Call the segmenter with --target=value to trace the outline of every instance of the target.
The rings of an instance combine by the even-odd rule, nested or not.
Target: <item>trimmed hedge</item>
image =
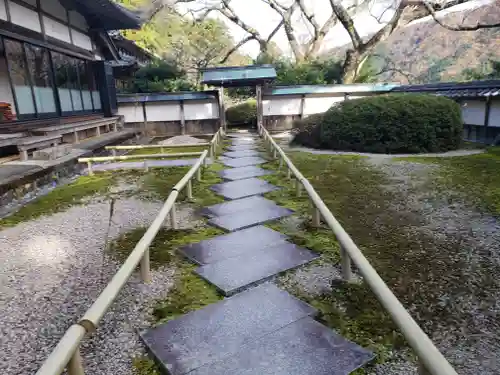
[[[229,125],[248,125],[255,126],[257,121],[257,107],[256,100],[252,99],[236,105],[227,109],[226,112],[226,120]]]
[[[389,94],[350,100],[330,108],[326,113],[295,122],[298,133],[294,137],[293,143],[315,148],[323,148],[337,150],[380,153],[406,153],[439,152],[457,149],[461,145],[463,129],[463,125],[460,106],[452,100],[443,97],[421,94]]]

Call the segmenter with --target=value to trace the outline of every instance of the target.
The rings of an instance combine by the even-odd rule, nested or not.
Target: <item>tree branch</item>
[[[363,44],[362,40],[354,26],[354,23],[352,18],[349,14],[345,7],[340,4],[342,3],[337,3],[336,0],[330,0],[330,4],[333,12],[344,28],[347,32],[350,38],[352,43],[355,50],[358,50]]]
[[[230,56],[234,53],[242,46],[248,42],[255,39],[253,35],[250,35],[243,39],[239,42],[232,48],[228,51],[224,57],[220,62],[220,64],[222,64],[226,63]]]
[[[438,24],[444,28],[453,31],[475,31],[481,29],[485,29],[496,28],[500,27],[500,22],[489,24],[482,23],[478,22],[474,25],[460,25],[454,26],[446,24],[441,20],[440,20],[433,7],[429,2],[423,0],[422,3],[425,7],[427,11]]]

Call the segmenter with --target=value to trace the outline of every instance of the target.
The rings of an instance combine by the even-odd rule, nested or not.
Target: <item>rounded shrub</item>
[[[421,94],[388,94],[345,101],[331,108],[323,114],[318,125],[316,119],[311,125],[297,124],[298,132],[293,143],[316,148],[325,148],[337,150],[380,153],[405,153],[438,152],[456,149],[461,145],[463,126],[460,106],[454,101],[444,97]]]
[[[256,100],[251,99],[231,107],[226,110],[226,120],[229,125],[247,125],[252,126],[256,125],[257,119],[257,109]]]

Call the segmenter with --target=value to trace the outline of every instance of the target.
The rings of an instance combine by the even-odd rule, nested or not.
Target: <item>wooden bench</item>
[[[62,135],[55,134],[55,135],[42,136],[26,137],[18,140],[16,144],[18,149],[20,153],[20,157],[21,161],[29,160],[28,151],[34,149],[39,149],[49,147],[54,147],[58,145],[62,140]]]
[[[95,133],[94,136],[101,136],[101,128],[104,127],[106,132],[114,131],[114,132],[118,131],[119,117],[111,117],[109,118],[105,118],[94,120],[48,126],[30,130],[34,135],[45,135],[43,136],[57,135],[62,136],[63,142],[72,143],[79,143],[81,132],[90,129],[95,129]],[[66,136],[70,134],[70,138]]]

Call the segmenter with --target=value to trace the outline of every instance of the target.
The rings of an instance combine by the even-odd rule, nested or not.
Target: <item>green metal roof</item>
[[[252,66],[229,67],[225,67],[207,68],[202,70],[202,78],[201,83],[210,85],[227,87],[236,86],[252,86],[272,81],[276,78],[276,72],[274,66],[270,65],[250,65]]]
[[[382,84],[344,84],[322,85],[307,85],[285,86],[277,86],[271,87],[264,91],[264,95],[297,95],[337,93],[344,93],[348,94],[352,93],[375,92],[388,92],[400,85],[393,83],[386,83]]]
[[[147,93],[125,94],[121,94],[117,95],[117,103],[122,103],[155,102],[174,101],[204,100],[211,99],[218,97],[218,91],[201,91],[199,92],[180,92],[158,93]]]

